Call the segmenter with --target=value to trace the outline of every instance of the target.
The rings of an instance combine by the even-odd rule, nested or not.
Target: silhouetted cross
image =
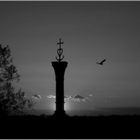
[[[58,43],[56,43],[60,46],[58,47],[61,48],[61,44],[64,44],[64,42],[61,42],[61,38],[60,38]]]
[[[64,59],[64,55],[62,56],[62,53],[63,53],[63,49],[61,48],[61,44],[64,44],[64,42],[61,41],[61,38],[59,39],[59,42],[56,44],[59,45],[59,49],[57,50],[57,53],[59,58],[56,57],[56,59],[58,62],[61,62]],[[62,57],[61,56],[62,56]]]

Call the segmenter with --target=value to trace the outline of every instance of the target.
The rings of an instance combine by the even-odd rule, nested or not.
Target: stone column
[[[56,109],[55,114],[61,116],[65,114],[64,105],[64,76],[65,70],[67,66],[68,62],[63,61],[59,62],[55,61],[51,63],[53,64],[52,65],[53,67],[55,72],[56,84]]]

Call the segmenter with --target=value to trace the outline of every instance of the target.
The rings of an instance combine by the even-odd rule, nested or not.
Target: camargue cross
[[[58,62],[61,62],[64,59],[64,55],[62,56],[62,53],[63,53],[63,49],[61,47],[62,44],[64,44],[64,42],[61,41],[61,38],[59,39],[59,42],[57,42],[57,45],[59,45],[59,49],[57,50],[58,58],[56,57],[56,59]],[[61,56],[62,56],[62,57]]]

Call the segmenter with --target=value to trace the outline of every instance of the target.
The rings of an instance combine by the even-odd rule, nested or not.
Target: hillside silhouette
[[[139,128],[140,124],[140,116],[136,115],[131,116],[127,115],[123,116],[119,115],[105,116],[92,117],[86,116],[75,116],[71,117],[66,115],[66,116],[59,117],[54,115],[50,116],[44,115],[43,114],[39,116],[31,115],[2,117],[0,118],[1,122],[0,138],[30,138],[34,139],[45,138],[54,138],[52,139],[59,138],[66,138],[64,139],[73,138],[83,139],[90,138],[127,138],[125,139],[132,138],[140,138]]]

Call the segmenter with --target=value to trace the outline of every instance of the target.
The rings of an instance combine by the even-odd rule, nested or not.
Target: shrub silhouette
[[[12,84],[13,84],[14,81],[18,82],[20,77],[16,68],[13,63],[13,60],[11,56],[11,52],[9,46],[7,45],[6,47],[2,47],[2,45],[0,45],[0,116],[13,114],[14,113],[22,113],[24,108],[32,107],[33,104],[31,100],[25,97],[25,93],[20,89],[17,91],[15,91],[15,89]]]

